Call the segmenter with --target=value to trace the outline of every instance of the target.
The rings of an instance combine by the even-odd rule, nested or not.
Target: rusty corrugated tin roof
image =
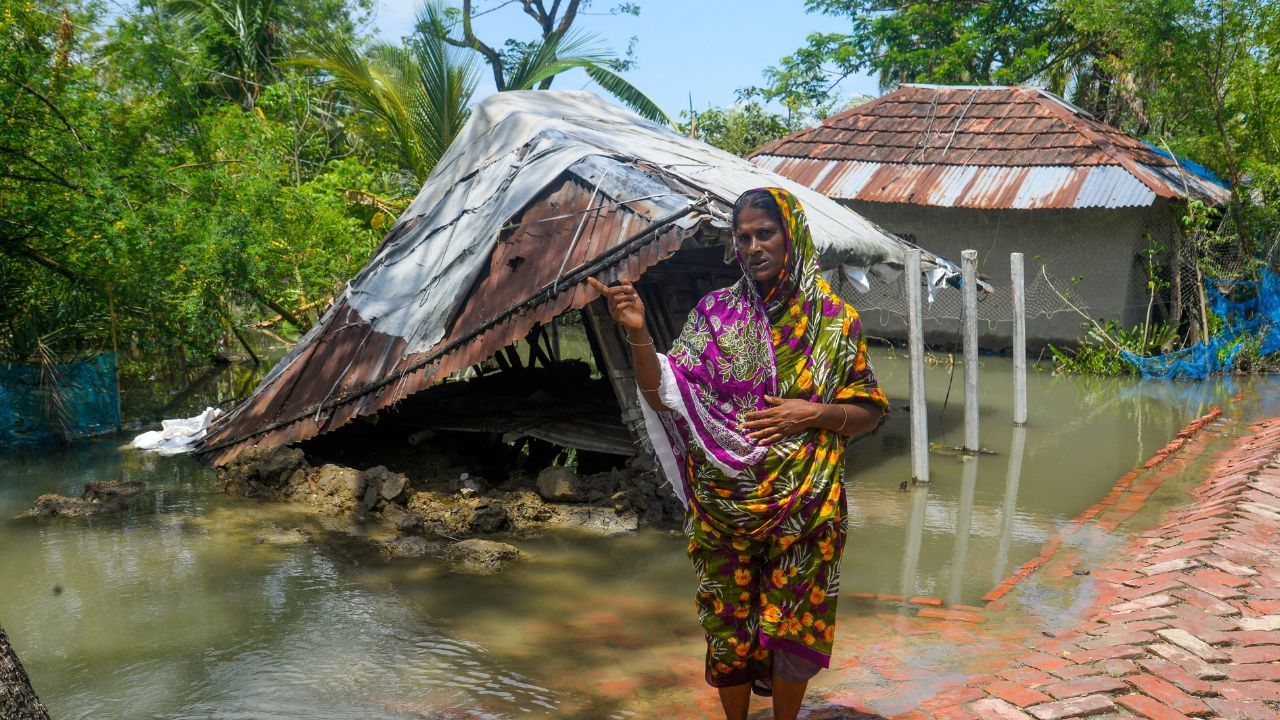
[[[837,115],[815,126],[764,146],[751,160],[837,199],[956,207],[1021,209],[1148,206],[1158,198],[1194,197],[1216,205],[1227,201],[1228,189],[1198,174],[1184,171],[1175,160],[1133,137],[1103,123],[1047,91],[1029,87],[963,87],[904,85],[898,90]]]
[[[454,373],[486,359],[567,310],[581,308],[598,296],[585,281],[589,275],[605,281],[633,280],[684,245],[718,242],[734,199],[751,186],[784,185],[804,201],[824,263],[901,267],[905,245],[856,214],[806,187],[608,105],[586,93],[537,91],[500,93],[481,103],[460,137],[375,254],[319,322],[268,375],[249,398],[217,422],[193,451],[204,461],[220,466],[250,446],[292,444],[338,428],[357,417],[372,415]],[[952,272],[952,265],[927,253],[926,264]]]
[[[548,238],[572,237],[592,197],[592,187],[575,177],[568,177],[521,217],[518,225],[501,238],[489,264],[472,294],[473,299],[437,346],[426,352],[404,354],[406,340],[375,330],[343,299],[300,347],[302,352],[288,359],[252,395],[202,441],[196,454],[212,465],[222,465],[248,446],[290,444],[340,427],[358,416],[373,414],[455,372],[482,361],[568,309],[580,307],[597,296],[583,280],[587,274],[609,280],[636,280],[645,269],[674,252],[695,229],[666,223],[653,235],[640,235],[656,221],[657,207],[642,202],[589,213],[580,243],[566,255],[563,242],[553,243],[562,252],[548,252]],[[617,250],[627,238],[639,239],[628,252],[595,264],[609,249]],[[557,291],[550,288],[561,277]],[[558,274],[564,260],[566,273]]]

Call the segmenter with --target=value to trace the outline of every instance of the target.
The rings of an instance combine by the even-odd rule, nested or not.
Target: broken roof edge
[[[378,379],[324,400],[227,439],[215,438],[220,431],[235,424],[240,414],[267,384],[266,378],[248,399],[220,418],[193,450],[192,455],[214,466],[224,465],[245,449],[260,443],[250,441],[273,432],[291,430],[279,445],[304,441],[343,428],[357,417],[382,412],[395,404],[444,381],[458,368],[448,368],[451,357],[467,346],[506,326],[526,324],[531,326],[584,307],[600,295],[584,281],[587,276],[608,277],[612,281],[634,281],[665,258],[666,253],[659,253],[652,263],[631,263],[640,247],[662,241],[662,235],[672,235],[665,244],[678,247],[711,219],[710,215],[692,218],[693,224],[683,224],[678,221],[696,213],[696,206],[689,206],[664,221],[655,222],[614,249],[627,251],[609,255],[610,268],[596,267],[605,262],[604,256],[567,274],[554,285],[544,285],[535,294],[461,336],[434,347],[403,367],[380,375]],[[329,422],[335,408],[361,401],[395,383],[400,383],[415,375],[421,375],[420,387],[411,389],[395,388],[389,398],[378,400],[371,412],[357,412],[336,425]],[[560,296],[573,296],[569,305],[549,318],[526,318],[539,307]],[[368,325],[341,295],[313,330],[317,332],[333,321],[335,313],[347,312]],[[305,348],[302,339],[267,377],[275,379],[284,374]],[[510,333],[516,336],[504,339],[495,351],[462,363],[463,367],[486,360],[508,345],[524,336],[526,332]],[[301,424],[313,415],[316,421],[309,428]],[[329,417],[320,418],[328,410]]]
[[[218,466],[249,446],[296,443],[341,428],[357,417],[374,415],[431,386],[454,371],[483,360],[527,334],[534,325],[590,303],[597,296],[574,274],[606,266],[615,279],[636,279],[709,225],[723,235],[734,199],[745,189],[776,184],[794,192],[805,206],[824,264],[901,267],[905,255],[903,242],[851,210],[805,186],[705,144],[636,118],[633,122],[589,93],[535,92],[499,94],[508,108],[535,104],[541,112],[512,119],[528,134],[496,139],[501,130],[492,126],[464,134],[464,143],[491,139],[497,145],[460,150],[449,165],[431,177],[356,279],[392,258],[394,281],[429,303],[452,304],[444,333],[437,342],[415,350],[410,335],[377,328],[377,316],[360,308],[358,282],[354,279],[319,321],[268,375],[250,397],[221,419],[196,449],[197,456]],[[602,245],[581,263],[548,285],[527,297],[513,297],[480,328],[468,323],[465,335],[452,336],[454,324],[475,290],[478,273],[463,273],[430,293],[415,292],[461,259],[487,267],[501,233],[569,176],[579,185],[584,204],[593,187],[603,186],[610,167],[622,186],[659,183],[672,196],[626,207],[644,227],[635,235],[620,232],[597,238]],[[546,159],[569,144],[570,154],[522,175],[532,162]],[[955,264],[926,252],[925,265],[950,272]],[[466,247],[442,261],[432,254],[458,240]],[[461,222],[483,211],[492,214],[481,227]],[[504,195],[520,183],[522,191],[489,204],[492,194]],[[568,243],[575,222],[559,236]],[[490,122],[502,114],[490,103]],[[581,127],[573,125],[575,115],[584,118]]]
[[[765,185],[781,185],[799,195],[818,233],[833,239],[879,246],[879,252],[901,263],[901,249],[893,237],[867,220],[800,185],[756,167],[745,160],[618,108],[585,91],[537,91],[500,92],[482,101],[414,200],[393,226],[392,233],[412,221],[414,227],[386,244],[348,285],[350,303],[378,330],[408,339],[411,352],[428,350],[441,338],[497,236],[497,230],[565,170],[591,155],[612,158],[621,164],[645,163],[697,190],[731,204],[742,191]]]

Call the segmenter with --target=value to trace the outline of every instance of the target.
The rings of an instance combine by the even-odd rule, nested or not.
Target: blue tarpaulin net
[[[121,425],[115,353],[106,353],[84,361],[53,365],[50,369],[24,364],[0,364],[0,451],[17,450],[51,443],[68,442],[119,430]]]
[[[1201,380],[1212,374],[1231,371],[1240,352],[1252,343],[1259,343],[1259,356],[1266,356],[1280,351],[1280,275],[1263,268],[1258,281],[1206,279],[1206,300],[1212,313],[1222,319],[1222,328],[1212,339],[1184,349],[1158,356],[1141,357],[1122,350],[1123,357],[1138,369],[1143,377],[1153,378]]]

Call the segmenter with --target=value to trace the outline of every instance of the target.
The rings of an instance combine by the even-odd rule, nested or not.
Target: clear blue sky
[[[573,26],[598,36],[601,45],[622,53],[633,35],[639,38],[635,47],[636,67],[624,75],[674,117],[692,101],[695,109],[734,104],[736,89],[763,83],[762,71],[802,45],[811,31],[847,31],[847,19],[806,13],[801,0],[639,0],[641,16],[606,14],[618,0],[595,0],[586,15],[581,14]],[[508,36],[528,41],[536,37],[537,25],[516,3],[476,19],[476,36],[492,46],[500,46]],[[379,0],[373,28],[385,40],[395,42],[411,31],[418,3],[414,0]],[[856,94],[879,95],[875,79],[867,76],[847,79],[837,90],[843,98]],[[554,87],[561,89],[598,89],[581,71],[559,76]],[[487,66],[476,95],[481,98],[495,91]],[[502,0],[475,0],[478,10],[500,5]]]

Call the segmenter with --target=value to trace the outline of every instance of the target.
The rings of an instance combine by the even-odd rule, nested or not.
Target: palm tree
[[[198,33],[210,35],[209,44],[216,65],[217,76],[213,83],[223,95],[238,102],[246,109],[253,109],[262,88],[276,73],[272,60],[277,51],[278,7],[276,0],[170,0],[164,8],[184,24],[190,24]]]
[[[555,33],[524,51],[506,76],[504,90],[545,89],[550,79],[571,69],[580,68],[594,81],[634,112],[652,121],[670,125],[673,121],[659,106],[640,90],[610,68],[610,64],[617,59],[613,53],[593,47],[595,37],[584,33],[570,32],[563,34]]]
[[[479,74],[477,52],[448,43],[445,7],[437,0],[428,0],[419,14],[419,31],[405,48],[378,43],[363,53],[349,40],[332,36],[306,43],[305,54],[291,62],[323,73],[362,109],[380,118],[388,127],[403,161],[419,182],[423,182],[466,121]],[[595,38],[581,33],[556,33],[526,48],[513,64],[501,90],[531,90],[560,73],[581,67],[593,80],[639,114],[655,121],[670,123],[670,118],[648,97],[608,67],[615,58],[611,53],[591,47]]]
[[[350,39],[332,35],[305,42],[304,50],[309,54],[293,59],[292,64],[311,68],[326,74],[331,82],[347,93],[355,104],[385,122],[404,163],[420,182],[429,174],[466,121],[478,78],[478,67],[473,54],[460,52],[450,47],[436,33],[423,33],[406,47],[378,44],[361,53]],[[429,1],[420,14],[419,22],[435,26],[442,22],[443,9],[439,3]]]

